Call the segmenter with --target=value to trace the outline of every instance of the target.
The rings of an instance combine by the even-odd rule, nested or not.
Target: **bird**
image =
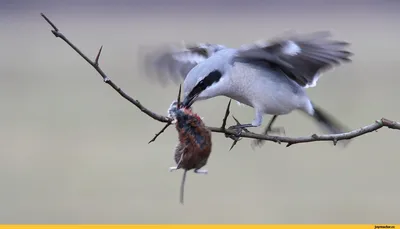
[[[177,166],[169,167],[169,172],[174,171],[182,168],[184,171],[182,178],[180,189],[180,203],[184,205],[184,189],[187,171],[194,170],[194,173],[201,174],[208,174],[208,170],[202,168],[206,165],[211,153],[212,145],[211,131],[206,127],[200,116],[193,112],[191,108],[182,107],[179,100],[170,105],[170,108],[168,109],[169,117],[174,120],[176,129],[178,133],[179,141],[175,149],[174,159]]]
[[[326,72],[345,63],[351,62],[350,57],[354,54],[346,48],[351,44],[345,41],[329,39],[333,36],[330,31],[317,31],[303,34],[295,32],[267,40],[258,41],[251,44],[245,44],[237,48],[231,48],[221,44],[203,43],[181,44],[180,47],[174,44],[160,45],[152,51],[147,51],[141,58],[146,74],[150,78],[154,76],[160,81],[162,85],[167,85],[171,80],[175,83],[183,83],[183,99],[182,106],[187,108],[192,106],[195,102],[206,100],[220,96],[224,96],[251,107],[254,109],[254,118],[251,122],[230,126],[229,129],[235,129],[239,135],[244,129],[261,126],[265,114],[273,116],[263,134],[268,134],[272,129],[272,125],[278,116],[288,114],[295,110],[299,110],[310,117],[329,134],[336,134],[347,132],[347,128],[327,112],[313,102],[306,93],[306,88],[315,87],[321,75]]]

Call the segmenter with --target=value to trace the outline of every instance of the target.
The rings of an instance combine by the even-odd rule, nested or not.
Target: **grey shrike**
[[[307,95],[305,89],[316,85],[321,74],[345,62],[351,62],[350,57],[352,53],[345,49],[350,44],[343,41],[329,40],[330,34],[327,30],[306,34],[294,34],[265,42],[260,42],[236,48],[230,48],[222,45],[205,43],[194,45],[186,45],[181,49],[170,46],[165,46],[158,48],[153,52],[147,52],[143,57],[144,63],[149,75],[156,76],[165,85],[169,79],[179,84],[183,79],[183,106],[190,107],[194,102],[208,99],[218,96],[225,96],[254,108],[255,117],[251,123],[232,126],[240,133],[244,128],[257,127],[262,124],[264,114],[274,115],[264,134],[269,133],[272,124],[278,116],[288,114],[294,110],[300,110],[311,117],[331,134],[335,134],[345,132],[343,126],[332,117],[314,104]]]

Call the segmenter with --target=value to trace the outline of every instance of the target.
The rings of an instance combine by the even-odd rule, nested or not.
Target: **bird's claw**
[[[240,135],[244,132],[242,131],[247,132],[249,132],[246,128],[235,125],[236,126],[231,126],[226,130],[234,130],[237,132],[234,134],[225,134],[225,137],[231,138],[232,140],[236,141],[240,140]]]

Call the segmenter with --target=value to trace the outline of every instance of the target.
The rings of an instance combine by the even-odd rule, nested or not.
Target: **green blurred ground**
[[[185,207],[178,204],[179,186],[182,172],[168,173],[168,167],[173,165],[173,150],[177,141],[176,132],[172,127],[153,144],[147,145],[148,140],[164,125],[152,120],[124,100],[101,80],[100,76],[62,41],[54,38],[49,27],[36,10],[19,15],[11,14],[1,16],[0,31],[0,105],[0,223],[391,223],[400,223],[399,132],[386,129],[355,139],[345,150],[327,143],[317,143],[298,145],[289,148],[268,142],[262,148],[252,151],[249,140],[244,140],[231,152],[227,151],[231,142],[220,135],[214,134],[214,150],[207,167],[209,176],[197,176],[190,173],[186,184]],[[324,29],[332,30],[336,38],[348,40],[353,43],[354,63],[334,70],[320,79],[318,88],[309,89],[309,94],[316,102],[352,128],[358,128],[382,117],[400,120],[400,108],[398,104],[400,78],[398,17],[392,15],[378,15],[373,10],[366,12],[318,15],[319,20],[311,19],[312,15],[288,18],[283,15],[243,15],[181,18],[167,17],[87,14],[84,19],[82,14],[71,15],[48,12],[48,15],[67,36],[86,53],[94,57],[100,45],[104,45],[101,65],[114,81],[146,106],[160,113],[165,113],[178,88],[173,85],[163,88],[140,76],[135,54],[140,44],[156,44],[162,41],[203,41],[223,43],[234,46],[273,36],[292,28],[302,32]],[[285,126],[287,135],[294,136],[308,135],[320,131],[310,119],[296,112],[279,119],[276,125]],[[197,104],[196,111],[202,115],[208,125],[219,125],[228,99],[220,98]],[[233,113],[241,120],[253,120],[252,109],[233,105]]]

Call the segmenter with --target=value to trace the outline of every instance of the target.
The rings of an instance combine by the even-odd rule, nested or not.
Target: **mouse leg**
[[[202,169],[196,169],[195,168],[194,173],[201,174],[208,174],[208,170]]]
[[[171,172],[179,169],[177,168],[179,167],[175,166],[173,167],[169,167],[169,172]]]

